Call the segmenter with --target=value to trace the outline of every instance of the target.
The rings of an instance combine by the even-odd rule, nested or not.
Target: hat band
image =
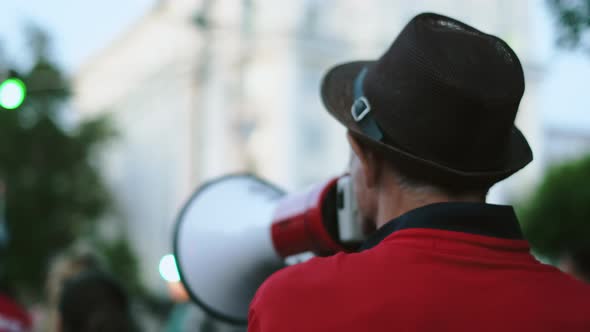
[[[357,76],[354,82],[353,89],[354,102],[351,108],[351,115],[363,133],[375,141],[381,141],[384,135],[372,115],[373,110],[368,99],[364,96],[363,86],[364,80],[367,74],[367,69],[365,66]]]

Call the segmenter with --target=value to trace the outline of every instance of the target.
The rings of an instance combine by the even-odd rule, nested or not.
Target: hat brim
[[[533,158],[532,151],[526,139],[517,127],[513,126],[506,155],[501,157],[504,161],[502,169],[481,171],[477,170],[458,169],[438,162],[420,157],[400,147],[373,140],[364,134],[353,118],[351,112],[353,101],[353,84],[357,76],[362,69],[374,65],[375,61],[356,61],[342,64],[334,67],[327,72],[322,80],[321,91],[322,101],[330,114],[347,128],[355,134],[370,142],[395,162],[403,169],[407,169],[423,175],[434,182],[455,185],[461,183],[467,186],[487,186],[506,178],[526,166]]]

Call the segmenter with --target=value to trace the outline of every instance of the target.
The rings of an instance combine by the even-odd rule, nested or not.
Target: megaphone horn
[[[326,255],[347,249],[339,239],[338,204],[347,200],[340,196],[344,191],[339,190],[339,178],[334,178],[301,194],[287,195],[279,188],[252,175],[228,175],[204,184],[195,192],[183,208],[177,220],[174,238],[174,252],[182,282],[193,301],[209,314],[223,321],[233,324],[246,324],[249,304],[257,289],[268,276],[285,265],[283,260],[290,256],[309,251],[319,255]]]

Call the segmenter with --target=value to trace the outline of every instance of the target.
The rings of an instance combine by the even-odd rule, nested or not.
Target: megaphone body
[[[209,314],[223,321],[234,324],[246,324],[249,304],[259,286],[273,273],[286,265],[285,259],[308,251],[316,255],[328,255],[341,251],[352,251],[362,238],[352,187],[348,176],[334,178],[313,187],[307,191],[295,194],[287,194],[279,188],[252,175],[230,175],[212,181],[200,187],[185,205],[178,218],[174,238],[174,253],[182,281],[193,301]]]

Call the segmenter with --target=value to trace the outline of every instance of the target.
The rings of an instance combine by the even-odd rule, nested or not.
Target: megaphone
[[[307,191],[297,194],[287,194],[276,186],[252,175],[228,175],[209,182],[198,188],[182,209],[177,219],[174,235],[174,253],[182,283],[193,301],[210,315],[227,323],[241,325],[247,323],[248,307],[256,291],[266,278],[286,265],[285,259],[308,251],[316,255],[328,255],[341,251],[354,251],[363,237],[349,176],[337,177],[318,185]]]

